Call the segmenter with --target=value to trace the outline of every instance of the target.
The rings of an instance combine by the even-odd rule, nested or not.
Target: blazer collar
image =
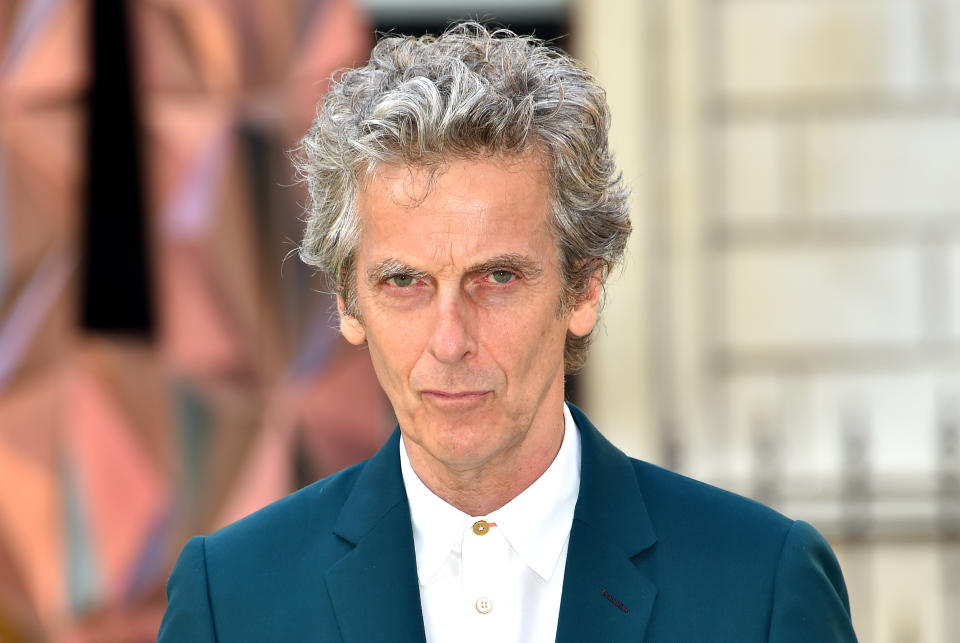
[[[344,643],[366,643],[386,638],[401,643],[425,643],[409,508],[401,477],[399,458],[399,430],[395,430],[390,439],[365,465],[334,526],[334,533],[355,546],[326,572],[326,582]]]
[[[655,544],[656,537],[640,491],[632,461],[601,435],[580,410],[571,405],[571,411],[580,430],[582,447],[581,484],[570,535],[556,641],[560,643],[573,643],[588,640],[618,641],[643,640],[657,592],[656,585],[638,570],[632,559]]]
[[[578,643],[589,640],[643,640],[657,591],[656,585],[639,571],[631,558],[652,547],[657,540],[630,460],[602,436],[579,409],[569,405],[581,437],[581,484],[570,535],[556,639],[557,643]],[[344,643],[363,643],[380,639],[388,632],[392,641],[418,643],[425,641],[409,509],[399,464],[399,430],[395,430],[389,441],[365,465],[334,526],[334,533],[356,546],[328,570],[326,580]]]

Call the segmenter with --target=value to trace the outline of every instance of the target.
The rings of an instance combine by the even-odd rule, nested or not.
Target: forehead
[[[448,160],[438,165],[381,165],[372,172],[358,194],[357,208],[362,226],[358,259],[375,261],[385,256],[394,256],[427,267],[427,263],[473,261],[501,253],[539,254],[553,244],[550,222],[552,206],[549,174],[540,159],[531,153],[519,156]]]

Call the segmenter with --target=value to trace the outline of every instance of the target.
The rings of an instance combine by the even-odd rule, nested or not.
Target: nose
[[[430,352],[440,362],[450,364],[456,363],[475,354],[477,345],[474,334],[474,322],[471,307],[462,294],[450,294],[439,295],[436,301],[436,317],[430,340]]]

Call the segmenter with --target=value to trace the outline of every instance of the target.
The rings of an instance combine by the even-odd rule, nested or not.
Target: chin
[[[466,427],[462,425],[434,426],[427,430],[433,438],[423,444],[428,451],[438,459],[452,466],[462,466],[466,468],[479,465],[489,460],[495,450],[494,446],[491,442],[492,435],[481,428]]]

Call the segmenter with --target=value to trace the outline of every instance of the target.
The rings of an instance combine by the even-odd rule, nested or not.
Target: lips
[[[435,408],[461,411],[481,406],[487,400],[492,391],[457,391],[425,390],[421,392],[421,399]]]
[[[481,399],[490,393],[490,391],[461,391],[455,392],[436,390],[425,390],[420,392],[422,396],[441,400],[457,401],[461,400],[465,401]]]

